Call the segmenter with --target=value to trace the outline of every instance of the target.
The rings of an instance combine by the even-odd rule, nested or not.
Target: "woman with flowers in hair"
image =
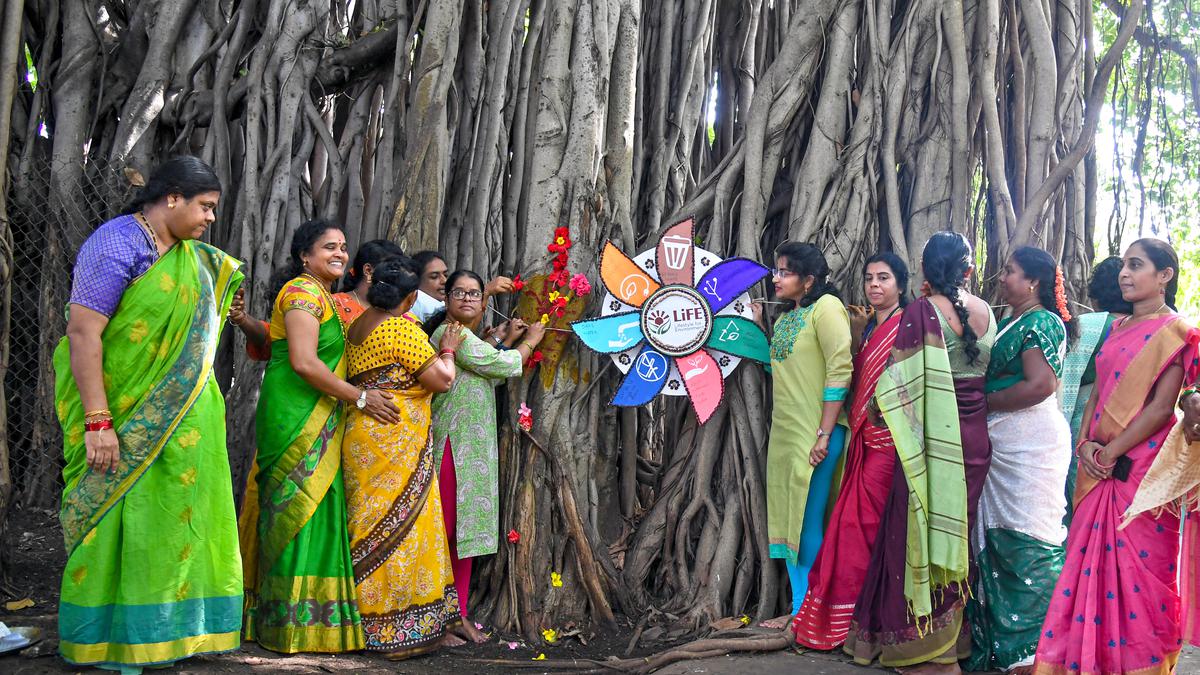
[[[1061,271],[1049,253],[1027,245],[1014,251],[1000,274],[1000,289],[1012,313],[1001,322],[987,372],[988,431],[993,453],[971,541],[979,568],[970,610],[974,646],[970,670],[1030,671],[1042,623],[1053,588],[1063,564],[1064,516],[1066,508],[1064,486],[1071,461],[1071,437],[1068,424],[1059,408],[1056,393],[1066,349],[1069,321]]]

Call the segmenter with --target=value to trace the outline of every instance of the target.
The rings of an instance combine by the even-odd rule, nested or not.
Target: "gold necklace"
[[[157,237],[155,232],[144,213],[144,211],[140,211],[136,214],[135,219],[149,235],[157,253],[159,247]]]
[[[324,283],[308,272],[303,272],[300,276],[306,277],[317,285],[320,290],[321,296],[328,305],[335,318],[339,323],[344,338],[347,333],[347,328],[336,309],[336,305],[333,300],[332,295],[326,287]]]

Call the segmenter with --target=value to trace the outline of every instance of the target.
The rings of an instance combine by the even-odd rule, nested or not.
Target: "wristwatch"
[[[830,435],[829,432],[826,432],[822,429],[818,428],[818,429],[816,433],[817,437],[818,440],[823,437]]]
[[[367,389],[362,389],[358,398],[355,404],[357,409],[361,410],[365,409],[367,401]]]

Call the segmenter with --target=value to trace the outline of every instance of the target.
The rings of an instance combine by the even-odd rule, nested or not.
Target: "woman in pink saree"
[[[1196,590],[1186,575],[1183,597],[1177,584],[1180,547],[1179,500],[1200,481],[1187,475],[1197,471],[1175,420],[1174,407],[1183,383],[1194,381],[1198,372],[1197,349],[1200,333],[1172,311],[1177,280],[1178,260],[1170,246],[1160,240],[1142,239],[1129,246],[1119,280],[1124,298],[1133,304],[1133,314],[1114,324],[1097,357],[1097,383],[1083,415],[1087,429],[1076,449],[1079,464],[1074,516],[1066,544],[1067,556],[1043,626],[1034,671],[1038,675],[1165,674],[1173,672],[1184,638],[1184,622],[1196,606]]]

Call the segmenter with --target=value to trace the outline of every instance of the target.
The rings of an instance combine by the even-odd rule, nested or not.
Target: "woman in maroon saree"
[[[842,644],[849,630],[854,606],[867,569],[896,462],[896,450],[887,427],[871,414],[876,385],[886,365],[899,327],[909,274],[906,264],[894,253],[881,253],[869,258],[864,266],[864,289],[873,312],[862,333],[861,344],[854,358],[854,375],[851,388],[850,437],[841,487],[824,540],[809,577],[809,590],[794,621],[797,643],[813,649],[830,650]]]
[[[921,672],[960,673],[957,661],[970,655],[970,634],[963,630],[964,593],[970,572],[968,538],[992,454],[987,432],[984,378],[997,328],[987,303],[964,289],[974,267],[970,245],[961,234],[940,231],[927,242],[921,262],[928,285],[926,296],[908,305],[902,315],[889,364],[877,385],[876,400],[897,442],[897,461],[866,574],[843,650],[862,666],[877,661],[884,667],[899,668],[921,665]]]
[[[1175,424],[1174,408],[1182,384],[1194,381],[1199,370],[1197,351],[1200,333],[1172,311],[1179,260],[1166,242],[1144,238],[1129,246],[1120,279],[1124,298],[1132,303],[1134,313],[1114,324],[1096,359],[1098,378],[1084,415],[1086,430],[1077,446],[1079,465],[1074,514],[1066,544],[1066,560],[1042,628],[1034,669],[1036,675],[1116,675],[1130,673],[1165,675],[1174,671],[1184,638],[1194,642],[1197,601],[1196,514],[1192,513],[1185,531],[1184,571],[1180,574],[1180,506],[1194,507],[1199,447],[1185,442],[1183,429]]]

